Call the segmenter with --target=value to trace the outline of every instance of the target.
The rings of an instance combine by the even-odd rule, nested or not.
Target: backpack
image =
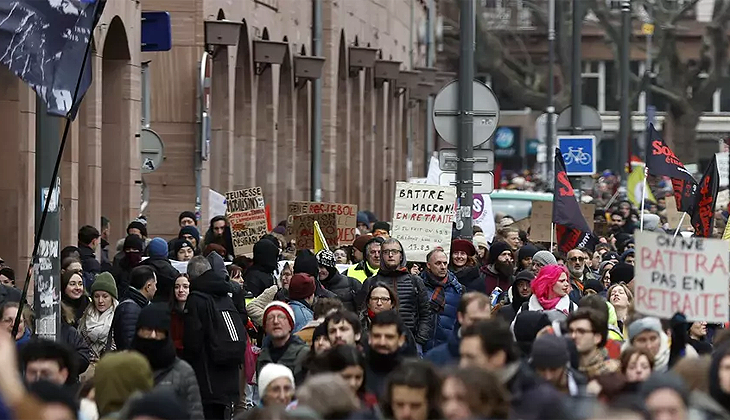
[[[213,296],[194,291],[190,295],[195,295],[203,299],[207,307],[208,320],[201,320],[204,324],[212,327],[211,331],[205,331],[205,343],[210,359],[217,365],[230,365],[241,364],[244,360],[247,344],[247,332],[240,315],[231,298],[227,296]]]

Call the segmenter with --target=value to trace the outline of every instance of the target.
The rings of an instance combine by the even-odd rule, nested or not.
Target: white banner
[[[456,201],[456,188],[452,186],[427,185],[398,182],[396,188],[391,235],[400,241],[404,247],[408,261],[425,262],[427,253],[434,248],[441,246],[449,256]]]
[[[225,196],[210,188],[209,191],[208,214],[209,219],[219,215],[225,215],[227,208],[226,200]]]
[[[729,178],[730,164],[729,152],[721,152],[716,154],[717,166],[719,177],[719,187],[728,187],[730,180]]]
[[[671,235],[636,231],[635,310],[640,313],[668,319],[678,312],[683,313],[690,322],[699,321],[724,324],[728,321],[728,288],[729,276],[727,243],[719,239],[693,238],[678,237],[673,239]]]

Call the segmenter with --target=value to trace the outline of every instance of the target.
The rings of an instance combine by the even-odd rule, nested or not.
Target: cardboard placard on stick
[[[314,214],[335,213],[337,220],[337,239],[339,245],[349,245],[353,243],[356,238],[356,221],[358,208],[355,204],[328,203],[304,201],[290,201],[287,207],[287,239],[295,238],[293,226],[295,215],[310,214]]]
[[[532,208],[529,225],[530,227],[530,240],[538,242],[550,242],[552,219],[552,211],[553,203],[550,201],[532,201]],[[592,231],[594,228],[594,220],[595,204],[589,203],[580,203],[581,212]]]
[[[314,221],[318,222],[321,230],[330,249],[332,250],[338,246],[338,239],[337,218],[335,213],[320,213],[316,214],[303,214],[293,216],[293,230],[296,241],[297,249],[314,249]]]
[[[684,314],[689,322],[725,323],[728,319],[728,287],[729,275],[727,243],[719,239],[673,237],[669,234],[635,231],[636,246],[635,277],[635,310],[640,313],[668,319],[678,312]]]
[[[516,221],[508,226],[509,228],[513,228],[527,232],[530,228],[531,225],[529,216],[527,217]]]
[[[677,210],[676,200],[673,195],[667,195],[665,198],[665,204],[667,221],[670,230],[674,230],[678,228],[683,213]],[[691,218],[688,213],[683,220],[681,229],[687,229],[691,227]]]
[[[440,245],[449,256],[456,201],[456,187],[396,182],[396,188],[391,236],[399,240],[404,248],[408,261],[425,262],[427,253]]]
[[[268,233],[264,198],[261,187],[251,188],[233,191],[226,193],[226,216],[230,225],[235,256],[245,255],[251,257],[253,254],[253,246],[261,237]]]

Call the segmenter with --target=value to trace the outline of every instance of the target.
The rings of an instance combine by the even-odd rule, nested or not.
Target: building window
[[[582,99],[581,97],[582,104],[590,106],[600,111],[599,102],[600,94],[599,89],[600,83],[599,62],[592,61],[594,62],[583,62],[582,83]]]

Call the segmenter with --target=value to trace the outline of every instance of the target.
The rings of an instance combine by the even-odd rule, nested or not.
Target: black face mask
[[[142,253],[140,252],[133,252],[125,251],[125,254],[128,262],[131,267],[135,267],[141,263],[142,257]]]
[[[176,355],[174,344],[170,336],[163,340],[147,339],[135,336],[131,347],[146,357],[150,363],[152,369],[155,370],[163,369],[168,367],[175,361]]]

